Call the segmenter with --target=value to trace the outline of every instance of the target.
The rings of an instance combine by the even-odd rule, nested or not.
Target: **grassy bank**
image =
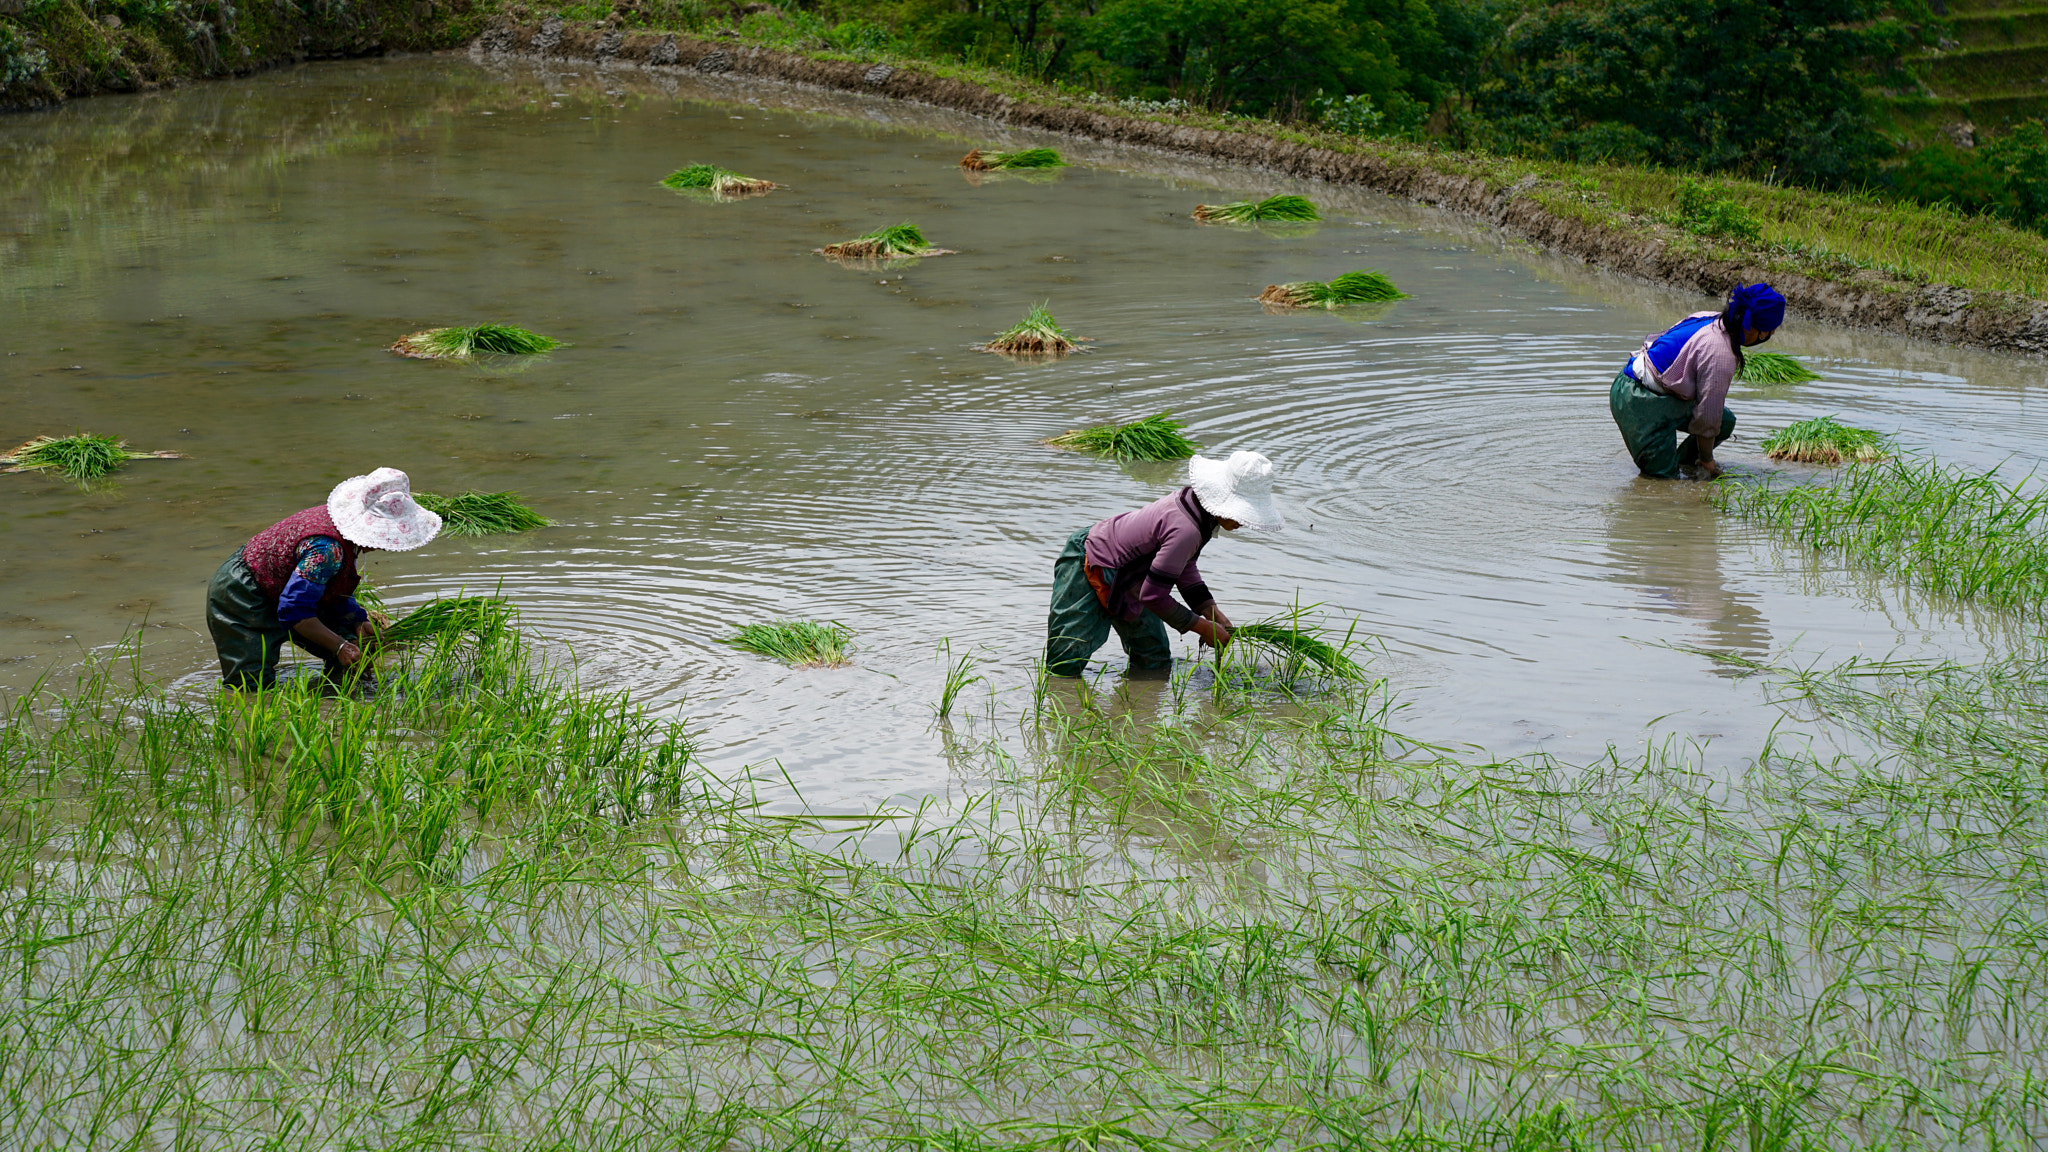
[[[404,692],[365,702],[286,693],[246,704],[165,692],[116,660],[57,692],[10,702],[0,740],[10,995],[0,1006],[0,1063],[10,1084],[0,1143],[33,1146],[497,1148],[1782,1148],[2024,1145],[2048,1123],[2039,914],[2047,862],[2039,726],[2013,719],[2041,697],[2042,673],[2016,664],[1979,724],[1938,725],[1906,705],[1928,678],[1903,669],[1887,708],[1786,682],[1812,721],[1878,734],[1902,751],[1860,759],[1806,754],[1789,730],[1747,767],[1685,747],[1657,747],[1586,767],[1455,761],[1387,732],[1388,699],[1371,685],[1295,702],[1177,682],[1164,714],[1133,714],[1114,698],[1047,694],[1014,743],[965,752],[994,785],[950,808],[852,818],[764,814],[747,784],[703,777],[679,730],[550,671],[510,632],[491,632],[386,672]]]

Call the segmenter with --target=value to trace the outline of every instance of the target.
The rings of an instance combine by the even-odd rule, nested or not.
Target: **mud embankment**
[[[1341,151],[1257,134],[1159,122],[1087,107],[1043,105],[1020,100],[971,82],[931,75],[910,67],[828,60],[741,45],[735,41],[574,25],[552,18],[532,27],[502,21],[486,29],[471,46],[474,53],[687,69],[870,93],[979,115],[1003,123],[1093,139],[1219,159],[1304,178],[1362,186],[1484,220],[1533,243],[1604,268],[1705,295],[1719,295],[1737,283],[1769,278],[1802,317],[1949,342],[2031,353],[2048,352],[2048,304],[2017,294],[1908,283],[1866,269],[1849,280],[1822,279],[1727,259],[1700,258],[1653,230],[1606,227],[1552,211],[1541,202],[1541,193],[1560,191],[1531,176],[1505,187],[1480,174],[1458,172],[1456,157],[1439,153],[1434,164],[1368,151]]]

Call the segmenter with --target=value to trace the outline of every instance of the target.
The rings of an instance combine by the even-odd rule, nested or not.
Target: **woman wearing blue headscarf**
[[[1697,465],[1709,479],[1722,472],[1712,455],[1715,447],[1731,437],[1737,420],[1724,406],[1728,388],[1743,363],[1742,348],[1767,341],[1783,321],[1786,300],[1765,282],[1735,288],[1722,311],[1694,313],[1662,333],[1651,335],[1615,378],[1610,391],[1610,411],[1642,476],[1663,479],[1678,479],[1684,466]],[[1681,444],[1675,439],[1680,432],[1688,433]]]

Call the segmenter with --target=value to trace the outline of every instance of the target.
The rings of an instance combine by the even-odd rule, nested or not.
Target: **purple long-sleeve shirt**
[[[1699,437],[1719,436],[1726,396],[1740,362],[1720,321],[1715,320],[1699,325],[1681,342],[1673,339],[1674,330],[1649,335],[1631,366],[1641,380],[1643,359],[1652,359],[1655,369],[1655,383],[1672,396],[1695,405],[1689,432]],[[1720,315],[1711,311],[1687,316],[1687,321]],[[1677,343],[1675,354],[1669,346]]]
[[[1089,530],[1084,559],[1089,566],[1116,571],[1109,610],[1120,619],[1135,619],[1147,608],[1178,631],[1187,632],[1197,615],[1213,601],[1195,562],[1216,528],[1218,520],[1202,509],[1191,488],[1184,487],[1137,510],[1119,514],[1098,522]],[[1171,593],[1178,588],[1187,606],[1176,602]]]

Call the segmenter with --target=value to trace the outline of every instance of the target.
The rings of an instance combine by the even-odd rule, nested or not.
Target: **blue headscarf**
[[[1738,331],[1744,327],[1764,331],[1775,330],[1783,323],[1786,303],[1785,298],[1767,283],[1759,283],[1739,286],[1730,293],[1728,312]]]

